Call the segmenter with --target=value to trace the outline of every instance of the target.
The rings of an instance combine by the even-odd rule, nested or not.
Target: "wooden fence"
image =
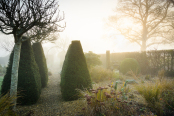
[[[141,68],[141,72],[144,74],[157,74],[159,70],[160,70],[164,69],[169,75],[173,75],[174,73],[174,61],[173,63],[174,57],[174,49],[169,49],[171,50],[154,50],[143,52],[131,52],[115,53],[111,53],[110,56],[110,63],[111,69],[118,68],[118,66],[123,59],[128,58],[132,58],[136,59],[139,63]],[[106,54],[100,54],[100,58],[103,63],[103,64],[106,68]]]

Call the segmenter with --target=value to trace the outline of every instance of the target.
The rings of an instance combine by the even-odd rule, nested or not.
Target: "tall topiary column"
[[[18,103],[24,105],[28,105],[36,103],[40,96],[41,90],[41,81],[39,71],[39,69],[35,61],[35,60],[30,40],[29,40],[22,43],[20,59],[19,65],[18,76],[18,90],[19,96],[17,100]],[[10,87],[11,79],[11,72],[12,68],[13,56],[14,53],[12,52],[10,56],[9,62],[6,73],[4,77],[2,85],[1,94],[5,94],[9,91]]]
[[[77,90],[76,92],[76,89],[80,89],[82,90],[86,88],[88,89],[93,87],[92,86],[90,75],[87,66],[85,57],[83,51],[80,41],[72,41],[72,42],[69,47],[66,55],[61,74],[61,85],[60,83],[61,88],[62,98],[66,101],[75,100],[79,98],[79,94]]]
[[[32,45],[35,58],[35,60],[39,68],[39,72],[41,77],[41,82],[42,88],[46,87],[47,86],[48,78],[48,71],[47,67],[46,60],[43,50],[42,46],[40,42],[36,42],[38,43],[35,43]]]

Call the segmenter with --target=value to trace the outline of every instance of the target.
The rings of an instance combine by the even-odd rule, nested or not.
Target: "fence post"
[[[110,50],[106,51],[106,68],[109,69],[110,69],[110,51],[108,51]]]
[[[168,72],[170,70],[169,65],[169,61],[170,57],[169,59],[170,55],[168,51],[167,54],[168,52],[167,59],[168,63],[167,61],[168,65]]]
[[[165,51],[163,52],[164,54],[164,60],[163,58],[164,65],[163,63],[164,67],[164,71],[165,69]]]
[[[171,69],[169,70],[173,71],[173,49],[171,52]]]

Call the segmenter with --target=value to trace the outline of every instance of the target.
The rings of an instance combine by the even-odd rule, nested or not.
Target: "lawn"
[[[3,76],[0,76],[0,91],[1,89],[1,85],[3,80]]]

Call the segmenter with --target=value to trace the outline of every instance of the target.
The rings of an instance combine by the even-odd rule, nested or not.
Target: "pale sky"
[[[107,51],[105,50],[110,50],[112,52],[119,52],[136,51],[140,51],[140,47],[138,45],[134,44],[130,44],[130,42],[122,37],[121,36],[117,39],[110,38],[106,36],[104,36],[111,32],[107,32],[105,28],[106,26],[106,19],[110,16],[114,14],[114,12],[113,11],[117,4],[117,0],[57,0],[59,1],[59,5],[60,15],[63,11],[65,15],[66,27],[64,31],[60,33],[60,37],[62,38],[67,37],[71,40],[80,40],[83,48],[84,52],[92,51],[95,53],[104,53]],[[149,49],[153,50],[154,49],[158,49],[160,48],[165,49],[169,49],[172,47],[170,46],[163,46],[161,47],[157,45]],[[0,43],[5,37],[5,39],[10,38],[13,40],[12,36],[8,36],[2,35],[4,36],[0,36]],[[5,55],[9,53],[5,52],[0,48],[0,56],[4,56]]]
[[[105,53],[107,49],[108,50],[116,52],[127,51],[131,51],[129,50],[135,51],[139,50],[139,47],[132,47],[132,45],[127,45],[128,41],[121,38],[123,40],[114,40],[106,37],[105,39],[104,35],[107,33],[105,27],[106,22],[105,20],[110,16],[114,14],[114,12],[113,11],[117,4],[117,0],[59,0],[59,7],[60,11],[64,11],[65,15],[66,27],[65,31],[59,34],[62,36],[66,35],[67,36],[72,40],[80,40],[83,48],[84,52],[92,51],[96,53]]]
[[[131,43],[127,40],[126,40],[122,37],[121,36],[116,39],[105,36],[106,35],[111,32],[107,32],[106,25],[106,19],[110,16],[115,14],[114,10],[117,5],[117,0],[59,0],[59,7],[60,11],[64,11],[65,14],[66,28],[64,32],[60,33],[61,36],[68,36],[70,40],[80,40],[83,48],[84,52],[92,51],[95,53],[104,53],[107,51],[105,50],[110,50],[112,52],[119,52],[136,51],[140,51],[140,47],[136,44]],[[162,46],[156,45],[148,49],[150,50],[159,49],[169,49],[172,47],[170,46]]]

